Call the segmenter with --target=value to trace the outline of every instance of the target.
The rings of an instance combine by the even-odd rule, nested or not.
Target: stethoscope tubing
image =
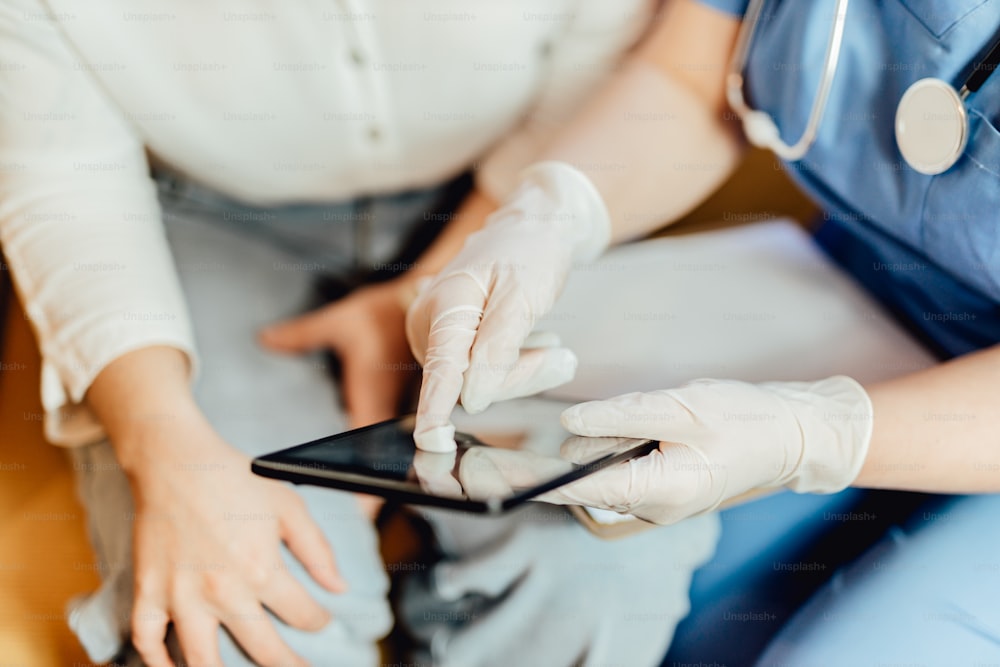
[[[964,103],[969,94],[977,91],[1000,64],[1000,37],[993,39],[986,57],[973,62],[971,71],[959,91],[950,83],[935,77],[921,79],[910,86],[897,104],[895,127],[897,146],[903,158],[912,169],[926,175],[936,175],[950,169],[964,153],[969,134],[969,117]],[[838,0],[833,24],[827,44],[821,76],[805,128],[795,144],[785,142],[773,118],[766,112],[749,107],[744,94],[745,82],[744,73],[755,33],[761,18],[765,0],[751,0],[738,35],[726,77],[726,95],[729,105],[740,118],[747,138],[754,145],[772,150],[779,157],[790,162],[801,160],[816,142],[835,78],[842,47],[849,0]],[[929,113],[927,109],[944,108],[943,112]],[[933,122],[942,124],[936,126],[926,119],[934,115]]]
[[[849,0],[838,0],[834,22],[826,48],[822,75],[806,126],[800,138],[791,145],[782,140],[776,126],[770,134],[773,138],[769,145],[762,146],[770,149],[781,158],[792,162],[801,160],[815,143],[835,77],[843,42],[843,37]],[[764,5],[764,0],[752,0],[740,29],[729,66],[726,83],[727,100],[731,107],[744,121],[760,113],[750,108],[744,96],[744,71],[752,42]],[[751,140],[760,134],[752,131],[747,133]],[[773,127],[774,120],[766,118]],[[762,117],[758,116],[758,123]]]

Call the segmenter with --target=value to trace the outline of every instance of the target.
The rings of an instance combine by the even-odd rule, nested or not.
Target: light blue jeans
[[[428,569],[419,569],[401,599],[407,627],[424,643],[421,660],[445,666],[508,665],[558,667],[562,665],[658,665],[677,623],[687,612],[691,572],[711,555],[717,538],[718,524],[713,515],[612,543],[596,539],[560,508],[537,505],[510,516],[490,519],[436,512],[432,521],[446,560]],[[252,456],[344,430],[347,425],[323,356],[290,357],[270,354],[255,344],[258,328],[317,306],[316,281],[321,275],[343,276],[393,261],[404,240],[441,196],[440,189],[327,206],[247,207],[185,182],[163,176],[159,189],[166,229],[188,302],[203,366],[195,396],[210,421],[225,439]],[[377,640],[387,633],[394,619],[387,600],[388,578],[379,555],[376,531],[349,494],[313,487],[296,487],[332,546],[350,591],[334,596],[315,584],[287,552],[288,565],[314,596],[333,613],[333,621],[320,633],[299,632],[274,620],[287,642],[315,666],[373,665],[378,662]],[[108,443],[96,443],[75,452],[78,481],[104,581],[100,591],[75,603],[70,622],[94,659],[109,659],[127,638],[132,593],[131,548],[132,498]],[[251,664],[224,631],[219,636],[226,665]]]

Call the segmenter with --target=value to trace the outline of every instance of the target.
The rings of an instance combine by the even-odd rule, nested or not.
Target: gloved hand
[[[866,456],[872,432],[873,408],[865,389],[853,379],[839,376],[816,382],[779,382],[752,384],[734,381],[698,380],[677,389],[627,394],[605,401],[588,402],[571,407],[562,413],[562,425],[573,433],[590,436],[626,436],[660,440],[660,448],[646,456],[614,466],[543,495],[540,499],[558,504],[576,504],[629,513],[655,523],[669,524],[716,508],[725,501],[753,489],[784,486],[798,492],[831,493],[848,487],[859,473]],[[593,460],[601,441],[576,440],[565,443],[562,456],[575,461]]]
[[[562,287],[573,262],[594,259],[607,246],[610,236],[610,219],[599,194],[584,174],[563,163],[545,162],[526,169],[511,197],[488,219],[483,229],[469,236],[463,249],[419,294],[407,313],[406,331],[412,351],[424,368],[414,435],[417,446],[428,451],[450,451],[454,449],[454,428],[449,417],[460,396],[466,412],[478,413],[495,401],[537,393],[568,381],[575,374],[576,358],[568,349],[560,348],[556,337],[530,337],[538,318],[550,310]]]

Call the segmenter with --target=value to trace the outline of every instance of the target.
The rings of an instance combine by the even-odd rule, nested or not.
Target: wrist
[[[109,440],[121,468],[130,479],[146,477],[150,472],[162,472],[163,466],[169,466],[169,460],[178,458],[188,460],[195,456],[203,457],[208,451],[205,441],[207,435],[210,439],[215,433],[193,401],[180,400],[171,404],[153,408],[146,412],[136,412],[126,428],[119,428],[109,434]]]
[[[521,173],[518,187],[501,208],[488,219],[487,225],[500,223],[511,218],[533,225],[541,225],[554,229],[564,238],[571,248],[573,260],[578,263],[591,261],[600,255],[609,245],[611,236],[611,223],[608,211],[598,191],[585,174],[565,162],[546,161],[530,166]]]
[[[778,394],[791,409],[796,419],[799,433],[799,444],[794,466],[783,476],[780,484],[798,493],[834,493],[849,487],[859,475],[869,448],[873,425],[873,407],[866,390],[856,381],[845,376],[835,376],[815,383],[770,383],[764,386]]]
[[[98,374],[87,393],[86,400],[102,423],[118,459],[126,473],[140,468],[149,457],[148,449],[166,447],[158,443],[170,442],[170,446],[178,448],[188,445],[191,440],[183,434],[207,424],[195,402],[189,386],[189,367],[187,357],[180,350],[170,347],[154,346],[128,352],[110,363]]]

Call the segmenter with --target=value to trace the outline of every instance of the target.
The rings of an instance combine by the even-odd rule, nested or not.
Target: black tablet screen
[[[321,439],[259,458],[254,463],[254,471],[275,478],[370,493],[411,503],[445,506],[478,511],[509,508],[535,495],[582,477],[606,465],[649,452],[657,443],[625,438],[577,438],[558,430],[540,435],[536,432],[460,431],[456,433],[457,450],[449,453],[430,453],[417,450],[413,442],[413,417],[409,416]]]

